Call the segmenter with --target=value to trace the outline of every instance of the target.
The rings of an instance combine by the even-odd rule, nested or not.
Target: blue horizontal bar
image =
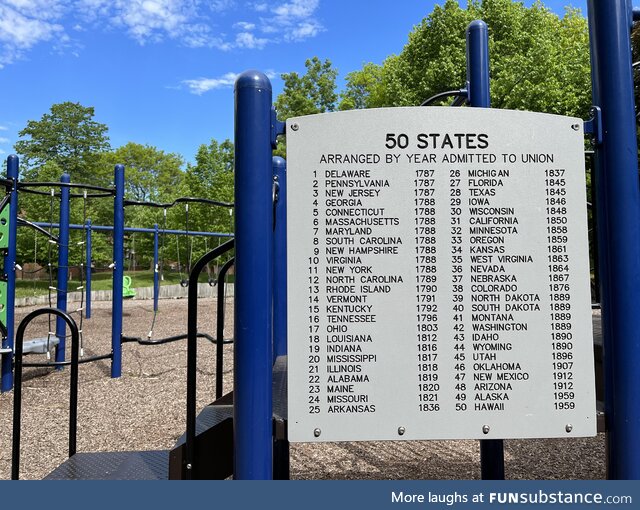
[[[229,238],[234,237],[233,233],[210,232],[194,231],[163,229],[158,229],[158,233],[162,234],[183,235],[192,235],[197,236]],[[134,232],[155,234],[156,230],[151,228],[125,227],[125,232]],[[34,225],[45,228],[59,229],[60,225],[58,223],[38,222],[33,222]],[[92,231],[113,231],[113,226],[92,225],[90,227]],[[70,224],[68,228],[76,230],[86,230],[87,226],[78,224]]]

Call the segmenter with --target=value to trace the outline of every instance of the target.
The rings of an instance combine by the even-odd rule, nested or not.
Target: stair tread
[[[44,478],[48,480],[164,480],[168,479],[169,452],[164,450],[150,451],[105,452],[79,453],[74,455]]]

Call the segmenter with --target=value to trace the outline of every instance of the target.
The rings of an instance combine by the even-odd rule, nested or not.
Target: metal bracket
[[[584,122],[584,134],[592,136],[595,144],[598,145],[602,144],[603,140],[602,121],[602,115],[601,108],[597,106],[592,106],[590,110],[591,118]]]
[[[277,147],[277,137],[280,135],[284,135],[286,131],[286,122],[279,121],[277,118],[277,113],[274,107],[272,105],[271,112],[271,144],[274,149]]]

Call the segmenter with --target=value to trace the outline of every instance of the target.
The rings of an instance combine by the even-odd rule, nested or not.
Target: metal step
[[[66,461],[43,479],[47,480],[168,480],[169,451],[158,451],[106,452],[86,453],[77,453]]]
[[[214,403],[204,408],[196,418],[196,437],[225,420],[233,417],[233,405],[218,405]],[[185,443],[186,439],[186,433],[184,433],[177,440],[174,448],[179,447]]]
[[[210,405],[205,407],[196,419],[196,436],[195,441],[196,461],[191,475],[192,479],[201,480],[218,480],[227,478],[233,474],[233,405]],[[178,479],[182,480],[187,478],[186,451],[186,434],[183,434],[178,440],[175,447],[171,450],[169,458],[169,479]]]
[[[233,393],[230,392],[203,409],[196,419],[196,459],[192,475],[192,479],[224,479],[232,475],[233,469]],[[273,391],[274,455],[277,459],[275,464],[283,467],[273,471],[278,479],[287,479],[289,474],[288,465],[288,446],[286,426],[287,408],[287,356],[278,357],[273,368]],[[186,434],[182,434],[170,454],[169,479],[184,479],[186,475],[185,446]]]

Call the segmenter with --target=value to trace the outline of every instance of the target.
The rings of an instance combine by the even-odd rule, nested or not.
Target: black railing
[[[223,372],[224,344],[230,342],[225,342],[224,337],[225,311],[225,282],[226,274],[233,265],[235,260],[233,257],[223,265],[218,274],[217,279],[218,292],[217,293],[217,313],[216,324],[217,328],[216,337],[216,386],[215,391],[216,399],[222,398],[223,388]]]
[[[53,314],[63,319],[69,327],[71,334],[71,362],[50,362],[45,366],[57,366],[70,364],[71,368],[70,375],[69,440],[69,458],[76,453],[77,426],[78,390],[79,354],[79,332],[77,324],[72,317],[65,312],[54,308],[42,308],[29,313],[20,323],[17,330],[15,342],[14,373],[13,441],[12,448],[12,472],[11,476],[13,480],[19,479],[21,427],[22,385],[23,362],[23,341],[26,328],[31,321],[40,315]]]
[[[186,479],[192,479],[195,468],[196,407],[197,357],[197,304],[198,292],[197,285],[199,276],[209,262],[233,249],[236,241],[232,239],[202,256],[195,264],[189,276],[188,297],[187,357],[187,395],[186,438],[185,453]]]

